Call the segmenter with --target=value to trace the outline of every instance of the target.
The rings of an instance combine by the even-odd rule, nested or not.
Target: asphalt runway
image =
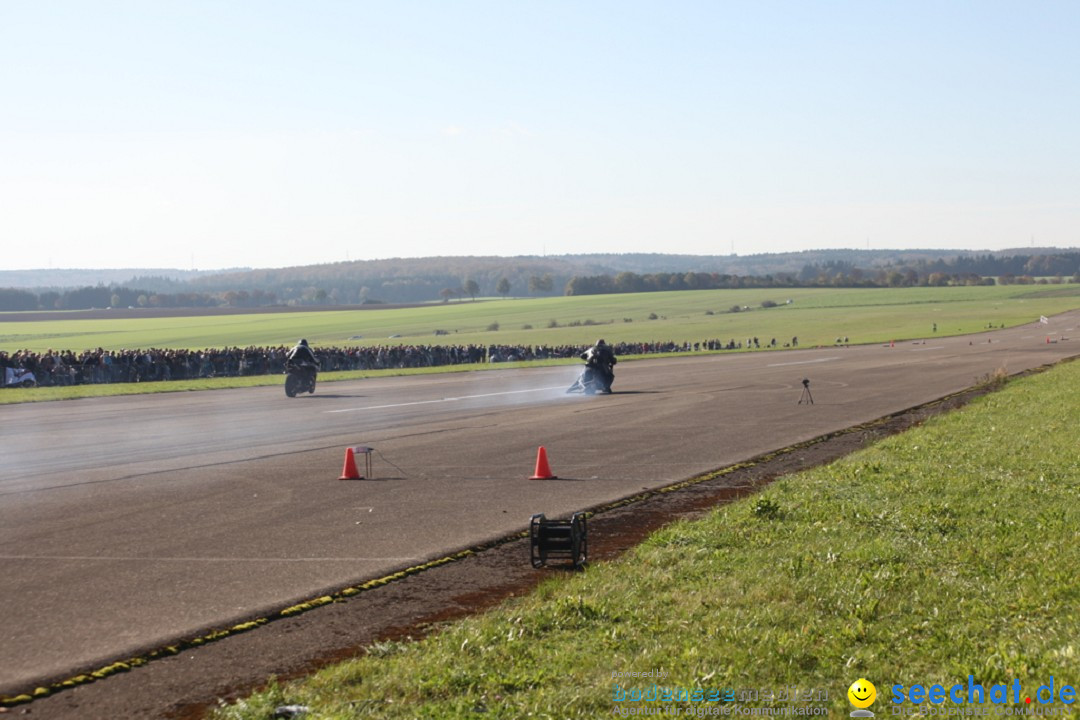
[[[980,335],[870,346],[816,348],[626,362],[617,366],[616,394],[592,397],[565,395],[578,367],[488,371],[320,384],[317,394],[288,399],[279,387],[0,406],[0,563],[0,694],[16,694],[215,629],[227,627],[313,597],[524,529],[536,511],[555,517],[677,481],[960,391],[999,369],[1015,373],[1080,353],[1080,339],[1070,340],[1080,322],[1080,310],[1040,323]],[[372,478],[339,482],[347,446],[374,447]],[[545,447],[556,480],[530,480],[539,445]],[[814,405],[798,404],[808,377]]]

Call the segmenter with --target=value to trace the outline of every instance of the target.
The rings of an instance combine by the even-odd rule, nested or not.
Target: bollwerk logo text
[[[886,709],[879,706],[879,713],[894,716],[935,716],[958,717],[993,716],[1066,717],[1075,713],[1076,689],[1051,676],[1046,683],[1033,687],[1031,682],[1026,689],[1020,679],[985,686],[969,675],[966,681],[950,685],[917,683],[909,685],[895,684],[890,687],[889,694],[879,697],[872,683],[862,677],[849,688],[849,700],[856,709],[849,714],[853,717],[874,717],[871,707],[875,700],[887,700]]]

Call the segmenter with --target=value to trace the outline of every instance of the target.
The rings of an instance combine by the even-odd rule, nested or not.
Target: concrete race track
[[[482,372],[321,384],[316,394],[288,400],[280,387],[0,406],[0,559],[3,569],[0,604],[0,694],[15,694],[214,629],[229,626],[345,586],[520,531],[534,512],[557,516],[686,478],[959,391],[1002,367],[1011,374],[1080,353],[1080,338],[1068,340],[1080,322],[1080,310],[1051,321],[974,336],[859,347],[807,349],[620,363],[613,396],[586,397],[563,394],[579,370],[570,367]],[[371,479],[339,482],[347,446],[374,447]],[[556,480],[529,480],[540,445],[545,446]],[[816,404],[798,405],[806,377]]]

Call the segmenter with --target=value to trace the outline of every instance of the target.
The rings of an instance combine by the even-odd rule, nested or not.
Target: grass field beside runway
[[[1080,362],[1071,362],[1036,376],[1006,382],[1005,388],[833,464],[778,480],[759,494],[716,510],[702,520],[669,525],[617,561],[589,567],[585,573],[547,581],[535,592],[482,615],[449,625],[420,641],[375,644],[366,657],[329,668],[303,681],[272,684],[266,691],[217,712],[216,718],[238,720],[273,717],[274,707],[292,704],[309,706],[308,718],[590,718],[612,716],[616,708],[679,706],[681,716],[729,702],[614,702],[616,690],[647,689],[652,682],[673,689],[780,691],[792,687],[828,692],[828,700],[807,703],[751,702],[742,704],[826,708],[831,716],[848,714],[847,687],[863,676],[877,685],[876,713],[891,713],[892,686],[966,683],[969,675],[985,687],[1019,680],[1027,698],[1053,677],[1060,686],[1080,684],[1080,573],[1080,455],[1074,437],[1080,418]],[[613,673],[667,672],[665,678],[613,678]]]
[[[1036,289],[1022,286],[890,289],[831,289],[690,291],[620,295],[456,302],[412,308],[296,313],[266,313],[219,316],[102,320],[76,319],[24,322],[0,322],[0,349],[12,353],[21,348],[33,350],[107,348],[206,348],[289,345],[302,335],[318,347],[333,346],[409,344],[441,344],[586,345],[602,335],[610,342],[698,342],[710,339],[743,342],[756,335],[764,347],[774,336],[780,349],[796,335],[802,348],[833,344],[842,336],[856,344],[963,334],[1033,322],[1040,317],[1080,307],[1080,285]],[[280,375],[163,382],[127,383],[5,390],[0,393],[0,405],[88,397],[279,385]],[[491,369],[485,365],[321,373],[322,382],[380,376]],[[499,369],[576,361],[498,364]],[[1037,332],[1058,333],[1053,324],[1039,327]],[[436,335],[425,327],[443,329],[450,334]],[[498,323],[500,330],[476,330]],[[776,307],[761,307],[767,301],[778,303]],[[513,329],[532,324],[532,330]],[[749,310],[730,311],[736,305]]]
[[[1040,286],[999,286],[890,289],[772,289],[695,291],[526,299],[487,299],[405,308],[245,314],[235,315],[88,320],[77,316],[47,321],[0,321],[0,348],[10,353],[23,348],[31,351],[148,348],[206,348],[291,345],[303,336],[316,346],[386,345],[391,343],[552,345],[592,343],[600,335],[610,342],[699,341],[711,339],[743,341],[755,335],[765,343],[775,337],[781,345],[797,335],[801,346],[828,344],[845,335],[855,344],[931,336],[936,322],[939,336],[978,332],[988,327],[1014,326],[1080,306],[1080,286],[1060,286],[1049,292]],[[730,312],[736,306],[746,311]]]

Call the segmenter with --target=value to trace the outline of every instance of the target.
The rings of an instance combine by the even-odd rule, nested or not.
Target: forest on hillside
[[[131,279],[65,287],[41,270],[40,278],[55,283],[38,287],[4,286],[9,277],[0,271],[0,311],[65,310],[113,307],[205,307],[334,306],[464,300],[485,296],[542,296],[751,287],[888,287],[962,285],[994,283],[1080,282],[1080,252],[1050,249],[1014,253],[964,253],[948,255],[926,251],[837,250],[738,257],[647,254],[581,255],[549,257],[448,257],[360,261],[274,269],[239,270],[211,273],[157,271],[147,275],[134,270]],[[90,271],[79,271],[78,277],[84,281]]]

